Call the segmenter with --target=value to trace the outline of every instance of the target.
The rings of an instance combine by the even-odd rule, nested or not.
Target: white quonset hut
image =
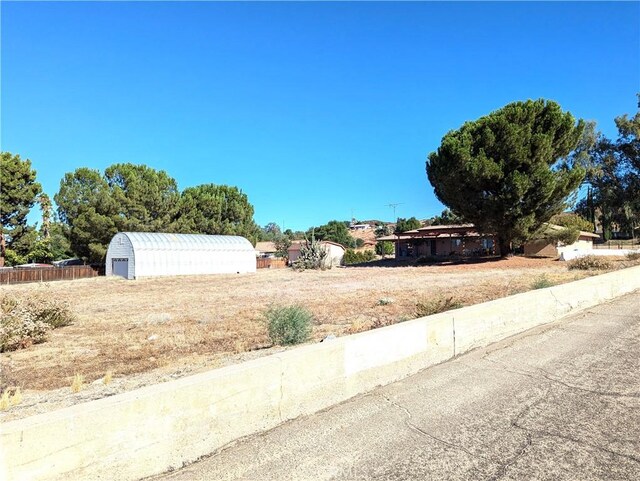
[[[116,275],[131,279],[152,276],[195,275],[233,273],[252,273],[256,271],[255,249],[248,240],[238,236],[179,234],[135,232],[123,232],[115,235],[109,245],[106,257],[106,275]]]

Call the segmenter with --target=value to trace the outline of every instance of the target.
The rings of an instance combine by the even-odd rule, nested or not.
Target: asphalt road
[[[166,480],[322,480],[326,479],[443,480],[640,480],[640,291],[555,323],[531,330],[484,349],[477,350],[398,382],[378,389],[317,414],[298,419],[265,433],[247,438],[184,469],[156,478]]]

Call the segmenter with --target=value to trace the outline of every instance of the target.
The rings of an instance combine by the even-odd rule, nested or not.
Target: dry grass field
[[[215,367],[272,352],[262,313],[270,306],[298,304],[309,309],[314,314],[313,341],[317,342],[331,333],[340,336],[415,318],[417,302],[439,296],[451,297],[465,305],[486,301],[531,289],[536,279],[543,275],[554,284],[575,280],[594,273],[568,270],[560,261],[517,258],[475,264],[410,267],[356,267],[317,271],[295,272],[289,269],[261,270],[254,275],[232,275],[154,278],[131,281],[113,277],[39,284],[2,286],[2,293],[21,296],[40,291],[69,302],[77,318],[72,325],[51,331],[47,342],[16,351],[0,354],[2,385],[20,386],[24,393],[65,388],[69,391],[75,375],[82,375],[86,383],[97,382],[110,371],[115,381],[143,373],[148,374],[147,383]]]

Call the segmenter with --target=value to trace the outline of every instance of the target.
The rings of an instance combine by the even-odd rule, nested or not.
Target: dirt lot
[[[259,270],[255,275],[156,278],[131,281],[112,277],[1,287],[3,293],[19,296],[42,290],[51,295],[68,301],[77,317],[74,324],[52,331],[47,342],[14,352],[0,354],[1,384],[22,387],[23,404],[0,414],[0,421],[106,395],[267,354],[283,348],[272,347],[266,334],[266,324],[262,316],[265,309],[274,304],[297,304],[307,307],[314,315],[313,341],[317,342],[332,333],[338,336],[394,323],[416,317],[416,302],[436,296],[450,296],[467,305],[529,290],[536,279],[543,275],[554,284],[586,277],[589,273],[567,270],[562,262],[517,258],[475,264],[410,267],[366,267],[336,268],[326,271]],[[83,375],[88,387],[76,395],[71,393],[70,384],[75,373]],[[113,371],[114,381],[106,386],[101,380],[107,371]]]

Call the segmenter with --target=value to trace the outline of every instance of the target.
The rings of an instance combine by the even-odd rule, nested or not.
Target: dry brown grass
[[[270,306],[298,304],[310,310],[314,317],[313,338],[316,342],[331,333],[339,336],[390,324],[415,317],[416,300],[453,292],[466,306],[530,289],[532,277],[543,274],[555,284],[586,277],[588,273],[568,271],[562,263],[546,260],[514,258],[480,264],[443,266],[342,268],[323,271],[262,270],[254,275],[231,275],[142,279],[135,281],[105,277],[51,283],[46,288],[48,294],[69,302],[77,318],[73,324],[53,331],[46,343],[10,353],[0,354],[3,382],[33,390],[46,390],[69,386],[69,379],[78,373],[89,383],[102,378],[107,371],[117,372],[119,377],[144,372],[175,372],[192,365],[215,366],[237,353],[259,350],[270,346],[262,313]],[[35,284],[2,287],[17,296],[44,288]],[[379,303],[384,298],[392,302]]]

